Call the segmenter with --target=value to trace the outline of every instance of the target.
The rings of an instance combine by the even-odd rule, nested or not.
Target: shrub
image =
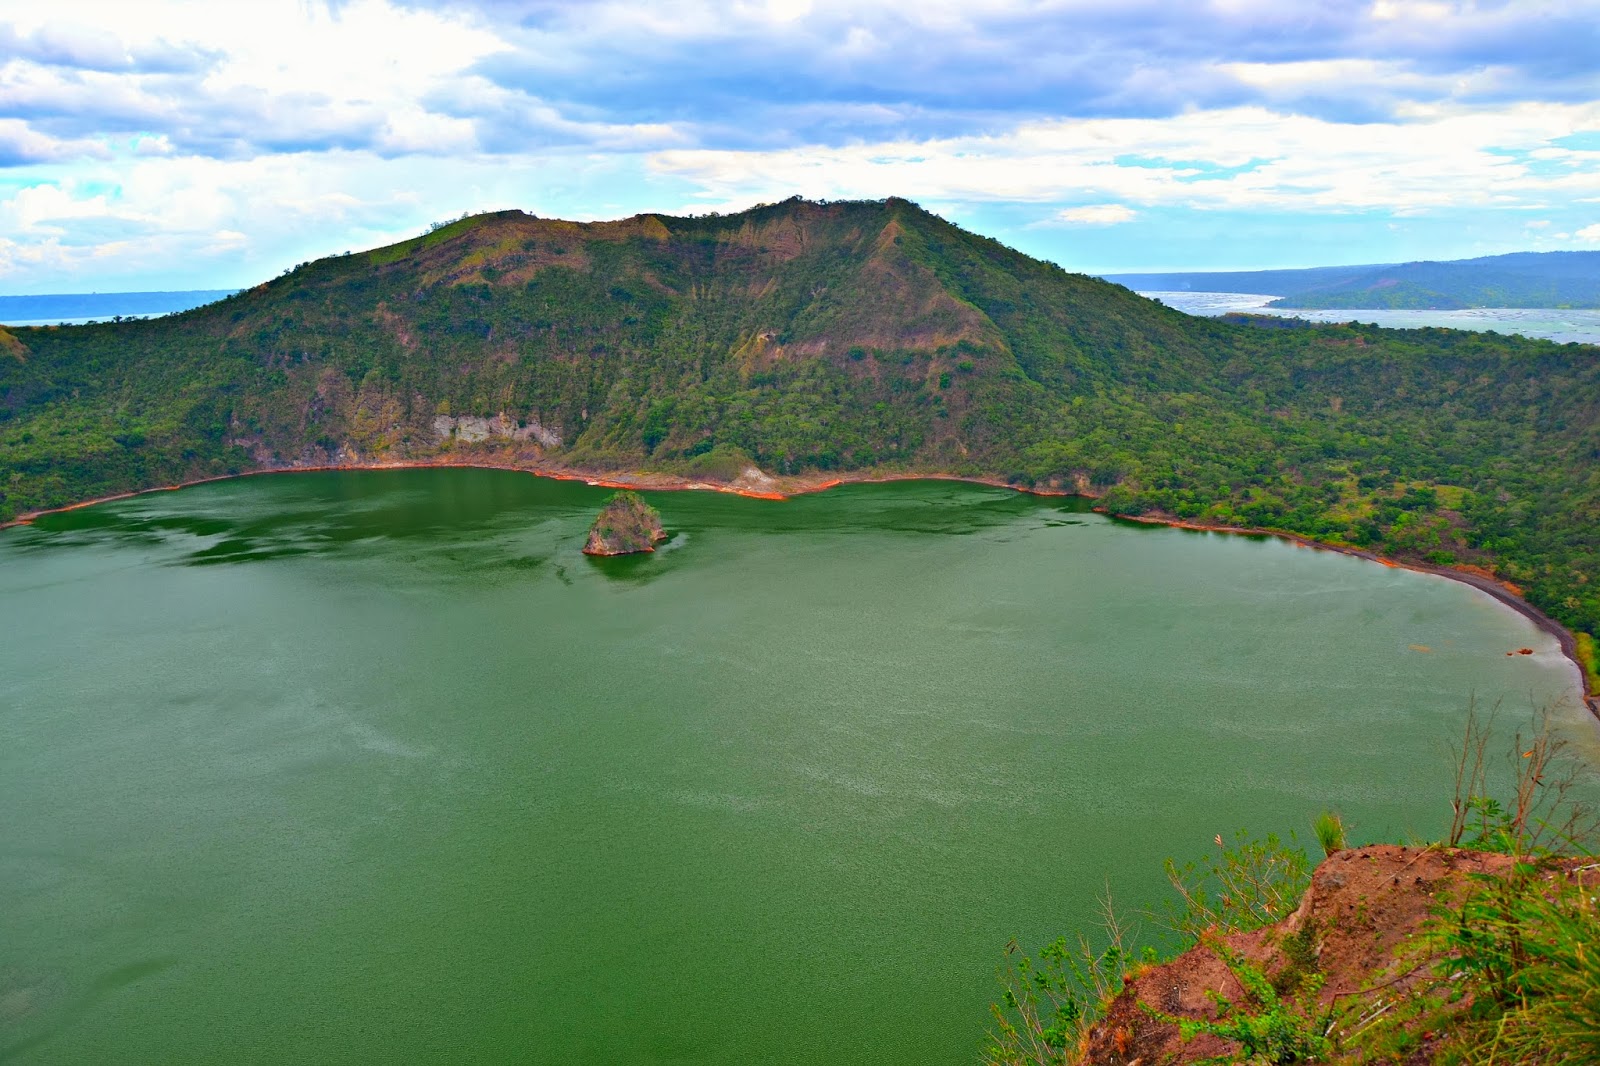
[[[1325,856],[1331,856],[1347,847],[1345,826],[1340,815],[1332,811],[1325,811],[1312,821],[1314,833]]]
[[[1509,878],[1487,878],[1455,907],[1442,909],[1429,931],[1431,943],[1443,952],[1437,968],[1442,979],[1458,982],[1474,997],[1457,1043],[1466,1062],[1575,1064],[1600,1062],[1600,918],[1592,886],[1585,886],[1579,876],[1563,873],[1545,875],[1529,864],[1520,864]]]
[[[1014,941],[1006,950],[1013,960],[1000,976],[1004,989],[1000,1002],[990,1006],[996,1023],[982,1061],[988,1066],[1068,1066],[1079,1061],[1081,1047],[1091,1025],[1101,1017],[1110,1001],[1123,990],[1129,965],[1161,961],[1153,947],[1136,950],[1106,897],[1100,903],[1105,948],[1097,949],[1082,935],[1075,946],[1061,937],[1032,957],[1022,954]],[[1208,935],[1259,928],[1293,912],[1310,881],[1310,863],[1303,850],[1272,835],[1257,841],[1240,832],[1231,846],[1216,836],[1217,854],[1181,867],[1169,858],[1165,868],[1182,901],[1162,921],[1185,938],[1180,950]],[[1297,981],[1313,998],[1321,980],[1308,965]]]
[[[736,446],[720,443],[706,451],[693,456],[682,468],[688,476],[710,478],[725,481],[734,481],[753,463],[748,454]]]
[[[1480,719],[1474,705],[1469,705],[1461,745],[1456,751],[1455,793],[1452,802],[1452,825],[1446,844],[1527,857],[1545,856],[1558,848],[1587,853],[1600,835],[1600,819],[1593,808],[1574,794],[1580,779],[1580,767],[1565,757],[1566,743],[1551,732],[1547,710],[1537,710],[1530,732],[1517,731],[1509,757],[1513,790],[1505,803],[1488,793],[1487,782],[1489,767],[1486,754],[1495,714]]]
[[[1091,1025],[1102,1016],[1106,1005],[1123,990],[1126,964],[1133,961],[1123,928],[1107,896],[1100,900],[1102,929],[1107,945],[1098,951],[1081,935],[1075,947],[1060,937],[1039,952],[1037,960],[1021,952],[1014,940],[1007,946],[1007,955],[1015,959],[1000,976],[1004,989],[1000,1003],[990,1004],[995,1023],[982,1057],[983,1066],[1068,1066],[1081,1060],[1081,1049]],[[1156,961],[1150,948],[1144,953],[1147,961]]]
[[[1275,835],[1255,840],[1241,830],[1229,846],[1219,834],[1215,839],[1218,854],[1180,867],[1170,858],[1165,865],[1168,878],[1182,899],[1182,906],[1170,910],[1165,923],[1191,941],[1199,941],[1207,931],[1233,932],[1255,929],[1280,920],[1293,912],[1310,883],[1311,865],[1304,851],[1295,845],[1293,833],[1287,845]]]

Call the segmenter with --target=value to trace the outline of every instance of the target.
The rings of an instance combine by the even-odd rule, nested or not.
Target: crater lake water
[[[1266,306],[1278,297],[1270,295],[1192,291],[1146,291],[1138,294],[1153,299],[1188,314],[1204,317],[1243,312],[1302,318],[1319,323],[1341,323],[1354,322],[1394,329],[1410,329],[1434,327],[1518,335],[1562,343],[1600,344],[1600,309],[1535,308],[1391,309],[1292,309]]]
[[[1089,513],[1085,502],[940,481],[850,486],[779,502],[693,492],[648,494],[673,536],[655,555],[592,561],[579,548],[607,490],[490,470],[418,470],[262,476],[119,500],[0,533],[0,1061],[11,1063],[261,1063],[930,1064],[974,1061],[1008,940],[1030,947],[1089,925],[1104,887],[1128,910],[1165,900],[1162,857],[1198,858],[1218,833],[1303,830],[1324,805],[1342,809],[1358,840],[1437,835],[1448,820],[1449,746],[1472,698],[1514,717],[1548,703],[1582,755],[1596,758],[1595,728],[1576,704],[1576,671],[1527,620],[1466,585],[1278,541],[1138,526]]]

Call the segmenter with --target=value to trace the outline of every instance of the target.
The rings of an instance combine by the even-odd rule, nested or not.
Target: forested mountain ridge
[[[1103,281],[1069,273],[961,229],[903,200],[820,204],[794,200],[724,217],[645,216],[585,225],[510,212],[466,218],[390,247],[317,261],[219,302],[161,320],[18,330],[0,340],[0,517],[205,475],[296,465],[455,460],[603,472],[653,471],[730,482],[752,465],[779,477],[841,472],[940,472],[1099,493],[1110,509],[1289,531],[1431,562],[1489,564],[1564,624],[1593,632],[1600,620],[1600,349],[1478,334],[1337,327],[1271,331],[1188,317]]]
[[[1343,267],[1236,272],[1109,275],[1107,279],[1140,290],[1237,292],[1280,296],[1270,306],[1299,309],[1457,309],[1477,307],[1552,308],[1600,308],[1600,252],[1567,251],[1540,253],[1523,252],[1455,261],[1428,261]]]
[[[1552,252],[1548,253],[1522,253],[1450,262],[1414,262],[1370,271],[1336,283],[1322,285],[1275,300],[1271,306],[1305,309],[1385,308],[1452,309],[1479,307],[1600,308],[1600,252]]]

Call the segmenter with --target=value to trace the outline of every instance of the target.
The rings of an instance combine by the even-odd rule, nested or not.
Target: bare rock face
[[[625,490],[613,495],[594,522],[583,550],[585,554],[607,556],[653,551],[655,544],[668,536],[661,525],[659,513],[634,492]]]
[[[440,442],[453,438],[467,444],[481,443],[492,438],[524,441],[533,440],[545,447],[558,447],[562,440],[559,428],[543,426],[536,417],[531,417],[525,425],[501,412],[492,417],[466,415],[457,417],[438,415],[432,419],[432,429]]]

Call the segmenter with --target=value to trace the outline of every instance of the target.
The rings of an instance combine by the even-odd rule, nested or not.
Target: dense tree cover
[[[392,247],[310,263],[256,288],[168,319],[16,331],[0,348],[0,517],[185,478],[297,463],[458,456],[605,470],[657,470],[733,479],[751,462],[774,474],[853,470],[946,472],[1097,492],[1116,511],[1283,530],[1414,559],[1490,566],[1569,627],[1600,629],[1600,351],[1591,347],[1434,329],[1400,331],[1344,326],[1268,330],[1187,317],[1106,282],[1063,272],[896,200],[826,204],[791,201],[731,216],[639,218],[585,226],[509,212],[463,219]],[[540,438],[450,436],[450,420],[502,416],[502,427],[538,425]]]

